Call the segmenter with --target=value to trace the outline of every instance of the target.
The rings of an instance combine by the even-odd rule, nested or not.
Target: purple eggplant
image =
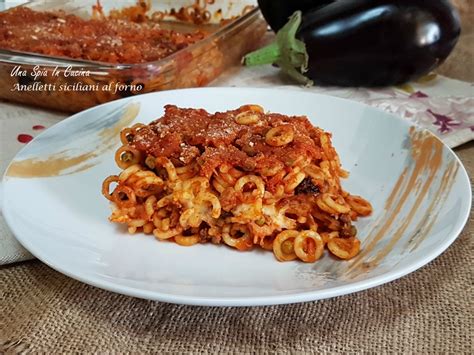
[[[355,86],[381,86],[398,85],[425,75],[441,64],[449,55],[457,43],[461,30],[458,13],[448,0],[337,0],[334,2],[305,12],[297,11],[291,16],[289,21],[277,34],[275,42],[246,56],[244,62],[248,66],[274,63],[298,82],[309,85],[316,83],[322,85]]]
[[[279,30],[287,23],[289,18],[295,11],[299,10],[304,13],[317,10],[328,4],[335,2],[337,0],[296,0],[286,1],[264,0],[259,0],[258,3],[260,9],[265,19],[273,31],[277,32]]]

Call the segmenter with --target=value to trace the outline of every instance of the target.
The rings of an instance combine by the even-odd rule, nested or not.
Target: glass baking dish
[[[137,94],[180,88],[205,86],[222,73],[226,69],[239,63],[243,55],[257,47],[266,31],[266,24],[254,0],[225,1],[213,0],[151,0],[151,12],[169,13],[173,9],[189,8],[201,3],[211,17],[205,26],[180,22],[168,15],[161,19],[166,26],[188,29],[203,29],[210,34],[203,39],[161,60],[137,64],[113,64],[56,57],[0,49],[0,98],[8,100],[62,111],[75,112],[109,101]],[[60,10],[86,18],[90,17],[97,0],[70,0],[66,1],[44,0],[32,0],[23,5],[39,11]],[[121,8],[136,4],[135,0],[118,1],[108,0],[100,0],[106,14],[112,8]],[[93,90],[87,91],[80,91],[87,85]],[[20,70],[27,72],[26,76],[18,75]],[[89,76],[78,76],[73,74],[82,72]],[[35,77],[35,72],[48,74]]]

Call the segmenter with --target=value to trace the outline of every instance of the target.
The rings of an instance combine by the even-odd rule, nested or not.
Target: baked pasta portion
[[[135,64],[156,61],[164,58],[203,39],[207,36],[206,32],[198,30],[186,33],[165,29],[159,22],[147,21],[143,18],[131,15],[131,10],[144,9],[139,6],[126,8],[120,12],[116,10],[109,17],[95,11],[92,19],[86,19],[60,11],[36,11],[26,7],[20,6],[0,13],[0,48],[25,52],[36,53],[50,56],[111,63],[120,63]]]
[[[126,224],[130,233],[141,232],[154,235],[157,239],[173,241],[184,246],[208,242],[227,245],[242,251],[258,247],[272,252],[279,261],[301,260],[305,262],[314,262],[322,257],[326,248],[340,259],[350,259],[359,253],[360,247],[357,231],[352,222],[361,216],[368,216],[373,211],[370,203],[361,197],[349,194],[341,188],[340,179],[349,176],[342,168],[337,154],[331,143],[331,134],[313,126],[305,116],[291,117],[275,113],[265,113],[263,108],[257,105],[246,105],[234,110],[212,114],[202,109],[190,109],[167,105],[164,116],[147,125],[139,124],[123,129],[120,135],[122,145],[115,154],[115,160],[122,173],[105,178],[102,189],[103,195],[112,202],[113,211],[109,221]]]

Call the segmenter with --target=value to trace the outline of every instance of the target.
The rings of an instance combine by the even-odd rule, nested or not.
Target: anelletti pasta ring
[[[324,242],[320,235],[316,232],[307,230],[299,233],[294,242],[294,251],[298,258],[305,262],[314,262],[320,259],[323,254],[324,250]]]
[[[345,198],[345,199],[350,206],[358,215],[362,216],[366,216],[370,215],[372,211],[372,208],[371,203],[359,196],[355,195],[350,195]]]
[[[246,175],[237,180],[234,187],[235,190],[240,192],[244,192],[244,186],[247,184],[251,183],[255,185],[255,190],[256,194],[254,196],[261,198],[264,196],[265,188],[264,182],[263,182],[262,178],[259,177],[254,175]]]
[[[238,114],[235,118],[236,123],[244,125],[250,125],[258,123],[260,118],[258,114],[254,112],[250,111],[246,111]]]
[[[264,113],[264,110],[262,106],[255,104],[246,104],[248,105],[244,105],[239,108],[238,111],[242,112],[251,111],[259,113]]]
[[[141,197],[147,197],[151,195],[155,194],[161,191],[163,184],[163,180],[156,175],[152,176],[144,176],[139,178],[134,184],[134,188],[136,196]]]
[[[299,234],[299,232],[295,230],[285,230],[277,235],[274,241],[273,246],[273,250],[274,254],[279,261],[289,261],[293,260],[297,258],[294,248],[294,242],[296,238]]]
[[[216,219],[220,217],[221,211],[221,205],[219,199],[214,195],[208,192],[201,192],[196,198],[196,203],[199,204],[209,203],[211,206],[211,217]]]
[[[102,184],[102,193],[108,200],[112,201],[114,200],[111,193],[110,192],[110,185],[113,183],[118,183],[119,181],[119,176],[115,175],[111,175],[104,180]]]
[[[350,212],[350,207],[346,204],[341,196],[337,196],[333,194],[328,193],[324,193],[316,200],[318,207],[322,210],[329,213],[336,214],[341,214]]]
[[[250,234],[247,226],[235,224],[231,226],[229,225],[224,226],[222,233],[222,238],[226,244],[237,249],[242,251],[251,249],[253,244],[252,236]],[[243,234],[238,237],[234,237],[238,231]]]
[[[133,139],[134,133],[134,129],[132,128],[124,128],[120,133],[120,137],[122,144],[126,145],[126,144],[130,143]]]
[[[300,172],[292,172],[286,176],[283,180],[284,184],[285,184],[284,191],[285,193],[289,193],[295,190],[296,187],[303,181],[306,176],[304,173]]]
[[[125,145],[120,148],[117,151],[115,155],[115,160],[117,164],[120,168],[125,169],[132,165],[139,163],[141,159],[141,152],[134,148],[127,145]]]
[[[277,147],[286,145],[292,142],[294,138],[294,131],[292,125],[282,125],[270,129],[266,134],[265,138],[265,142],[269,145]]]
[[[188,236],[178,235],[174,237],[175,242],[180,245],[183,246],[191,246],[196,244],[199,243],[199,235],[194,235]]]
[[[115,203],[120,207],[130,207],[135,205],[136,203],[136,196],[134,191],[130,187],[122,185],[118,185],[114,190],[112,194]]]
[[[360,250],[360,242],[357,238],[353,237],[347,238],[340,238],[336,237],[334,238],[330,238],[327,243],[328,248],[331,253],[336,256],[343,260],[347,260],[352,258],[358,254]]]
[[[168,179],[173,182],[177,180],[178,176],[175,168],[171,161],[168,158],[164,157],[157,157],[155,160],[155,168],[159,166],[160,166],[164,167],[168,175]]]
[[[178,236],[182,233],[183,230],[182,227],[178,227],[173,229],[169,229],[166,231],[161,231],[157,229],[154,229],[153,232],[154,236],[158,239],[160,240],[164,240],[169,239],[173,237]]]

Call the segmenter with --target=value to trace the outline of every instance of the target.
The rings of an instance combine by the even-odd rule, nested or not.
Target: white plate
[[[20,242],[34,255],[53,268],[78,280],[112,291],[138,297],[169,302],[200,305],[265,305],[309,301],[351,293],[389,282],[420,268],[443,252],[461,232],[470,212],[471,188],[465,169],[452,151],[430,133],[416,129],[397,117],[355,102],[297,91],[241,88],[207,88],[160,92],[116,101],[79,113],[47,130],[26,146],[14,159],[4,178],[4,213],[6,220]],[[333,142],[340,155],[343,165],[352,175],[342,183],[349,192],[362,195],[373,203],[374,215],[356,222],[362,244],[362,254],[350,261],[338,261],[327,255],[313,265],[296,262],[278,263],[272,253],[259,251],[239,252],[225,246],[201,245],[186,248],[142,235],[131,236],[107,220],[110,210],[108,202],[101,194],[101,183],[105,177],[119,171],[112,156],[119,145],[118,133],[121,126],[135,122],[148,122],[161,116],[165,104],[206,109],[210,111],[224,111],[249,103],[256,103],[271,111],[293,115],[307,115],[315,125],[333,133]]]

